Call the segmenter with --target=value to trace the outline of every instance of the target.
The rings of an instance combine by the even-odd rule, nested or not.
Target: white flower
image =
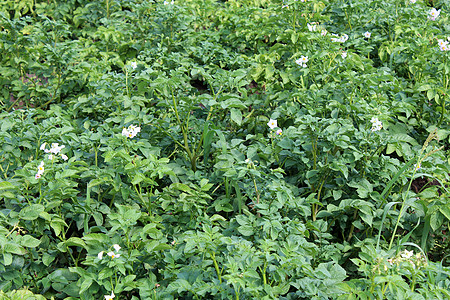
[[[49,160],[53,160],[53,155],[51,154],[49,154],[48,157]]]
[[[122,133],[122,135],[128,137],[128,138],[132,138],[136,136],[141,130],[141,128],[137,126],[131,125],[127,128],[123,128]]]
[[[308,30],[311,32],[316,31],[317,25],[313,24],[315,25],[308,24],[310,23],[307,23]]]
[[[114,244],[113,247],[116,251],[117,252],[121,249],[120,245],[116,244]]]
[[[42,161],[38,167],[38,170],[36,174],[35,175],[35,179],[40,179],[45,170],[44,166],[44,162]]]
[[[281,136],[282,134],[282,129],[278,129],[276,132],[276,136],[277,135]]]
[[[371,131],[373,132],[378,131],[382,129],[382,122],[377,119],[379,118],[375,117],[371,117],[373,118],[369,121],[373,124],[372,125]]]
[[[131,62],[130,64],[133,69],[136,69],[137,67],[137,63],[135,62]]]
[[[449,45],[448,47],[449,42],[447,41],[442,40],[444,39],[438,39],[438,44],[441,51],[448,51],[449,49]]]
[[[341,54],[341,56],[344,60],[347,56],[347,52],[343,51]]]
[[[440,14],[440,10],[437,10],[433,7],[429,13],[429,17],[428,18],[433,21],[434,21],[438,18]]]
[[[325,29],[324,29],[321,31],[321,35],[324,36],[327,34],[327,30]]]
[[[120,254],[117,254],[111,251],[106,254],[112,258],[112,259],[120,257]]]
[[[331,41],[334,42],[338,42],[343,43],[347,41],[348,39],[348,35],[346,34],[342,34],[344,35],[340,36],[337,34],[331,34],[332,36]]]
[[[412,257],[413,255],[413,251],[411,251],[413,250],[409,251],[405,249],[404,252],[401,253],[401,257],[404,258],[408,259]]]
[[[268,123],[267,124],[271,130],[272,129],[273,129],[277,127],[277,120],[270,119]]]
[[[45,170],[44,165],[44,161],[42,161],[38,167],[38,174],[42,174],[44,171]]]
[[[347,41],[348,39],[348,35],[347,34],[343,34],[340,39],[340,42],[343,43]]]
[[[364,37],[369,38],[370,38],[371,34],[371,33],[367,31],[364,33]]]
[[[111,295],[107,295],[103,296],[105,297],[105,300],[113,300],[111,299],[115,298],[114,292],[113,291]]]
[[[417,163],[419,164],[414,164],[414,167],[415,171],[419,171],[417,170],[421,169],[421,163]]]
[[[103,257],[104,251],[100,251],[102,252],[99,252],[97,256],[99,260],[100,258],[100,261]]]
[[[46,144],[48,143],[44,142],[40,147],[40,150],[45,150]]]
[[[415,2],[416,4],[416,0],[410,0],[410,3],[414,4]]]
[[[65,161],[69,160],[68,159],[68,157],[64,154],[60,154],[62,159]]]
[[[306,64],[309,60],[307,56],[303,56],[302,54],[301,58],[297,59],[295,62],[299,65],[305,68],[308,66]]]
[[[45,149],[44,151],[47,153],[50,153],[57,154],[64,148],[66,147],[63,145],[59,146],[59,143],[52,143],[50,150]]]

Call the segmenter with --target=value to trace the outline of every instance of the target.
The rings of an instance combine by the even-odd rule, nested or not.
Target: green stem
[[[129,93],[128,80],[128,72],[125,67],[126,82],[126,92],[128,97],[130,97]]]
[[[210,254],[213,261],[216,272],[220,283],[222,283],[221,273],[219,269],[219,267],[217,261],[215,257],[215,252],[211,252]]]

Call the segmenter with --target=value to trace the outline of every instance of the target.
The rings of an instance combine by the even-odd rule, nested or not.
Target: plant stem
[[[210,252],[211,257],[213,261],[216,272],[220,283],[222,283],[221,273],[219,269],[219,267],[217,261],[215,257],[215,252]]]

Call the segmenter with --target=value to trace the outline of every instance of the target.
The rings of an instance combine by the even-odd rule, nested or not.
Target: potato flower
[[[105,297],[105,300],[113,300],[111,299],[115,298],[114,292],[112,292],[111,295],[107,295],[103,296]]]
[[[42,161],[38,167],[38,170],[36,174],[35,175],[35,179],[37,179],[41,178],[41,177],[45,170],[44,166],[44,162]]]
[[[317,27],[318,26],[314,24],[312,25],[308,23],[307,24],[308,30],[311,32],[316,31]]]
[[[122,133],[122,135],[126,137],[131,138],[135,137],[141,130],[141,128],[139,126],[131,125],[127,128],[123,128]]]
[[[282,134],[282,129],[278,129],[276,132],[276,135],[281,136]]]
[[[433,7],[429,13],[429,14],[428,18],[433,21],[434,21],[438,18],[440,14],[440,10],[437,10]]]
[[[372,126],[371,131],[373,132],[378,131],[382,129],[382,122],[378,120],[378,118],[377,117],[373,117],[370,121],[372,124]]]
[[[112,251],[111,251],[106,254],[112,258],[112,259],[120,257],[120,254],[119,253],[115,253]]]
[[[448,47],[449,42],[442,39],[438,39],[438,44],[441,51],[447,51],[450,49],[449,45]]]
[[[117,244],[115,244],[111,246],[115,249],[116,253],[112,251],[108,252],[107,251],[107,255],[113,259],[116,258],[120,257],[120,254],[118,253],[121,248],[121,246]],[[105,252],[106,251],[102,251],[97,254],[97,258],[100,260],[102,259]]]
[[[270,119],[268,123],[267,124],[271,130],[272,129],[273,129],[277,127],[277,120]]]
[[[371,33],[367,31],[364,33],[364,37],[366,38],[370,38],[371,37]]]
[[[406,258],[407,259],[411,258],[413,255],[414,254],[412,250],[410,251],[409,251],[405,249],[401,254],[400,254],[402,258]]]
[[[342,34],[344,35],[340,36],[337,34],[331,34],[332,36],[331,41],[334,42],[344,43],[345,42],[348,40],[348,35],[346,34]]]
[[[307,66],[306,64],[309,60],[307,56],[303,56],[302,54],[301,58],[300,58],[295,61],[298,65],[303,67],[304,68],[308,67]]]
[[[66,146],[63,145],[59,146],[59,143],[52,143],[50,149],[46,149],[46,144],[48,143],[44,142],[40,147],[40,150],[42,150],[46,153],[50,153],[57,154]]]

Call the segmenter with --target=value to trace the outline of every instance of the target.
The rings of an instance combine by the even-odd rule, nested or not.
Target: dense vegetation
[[[450,244],[449,141],[450,5],[446,0],[308,0],[304,1],[230,0],[152,1],[148,0],[8,0],[0,2],[0,127],[0,299],[450,299]]]

